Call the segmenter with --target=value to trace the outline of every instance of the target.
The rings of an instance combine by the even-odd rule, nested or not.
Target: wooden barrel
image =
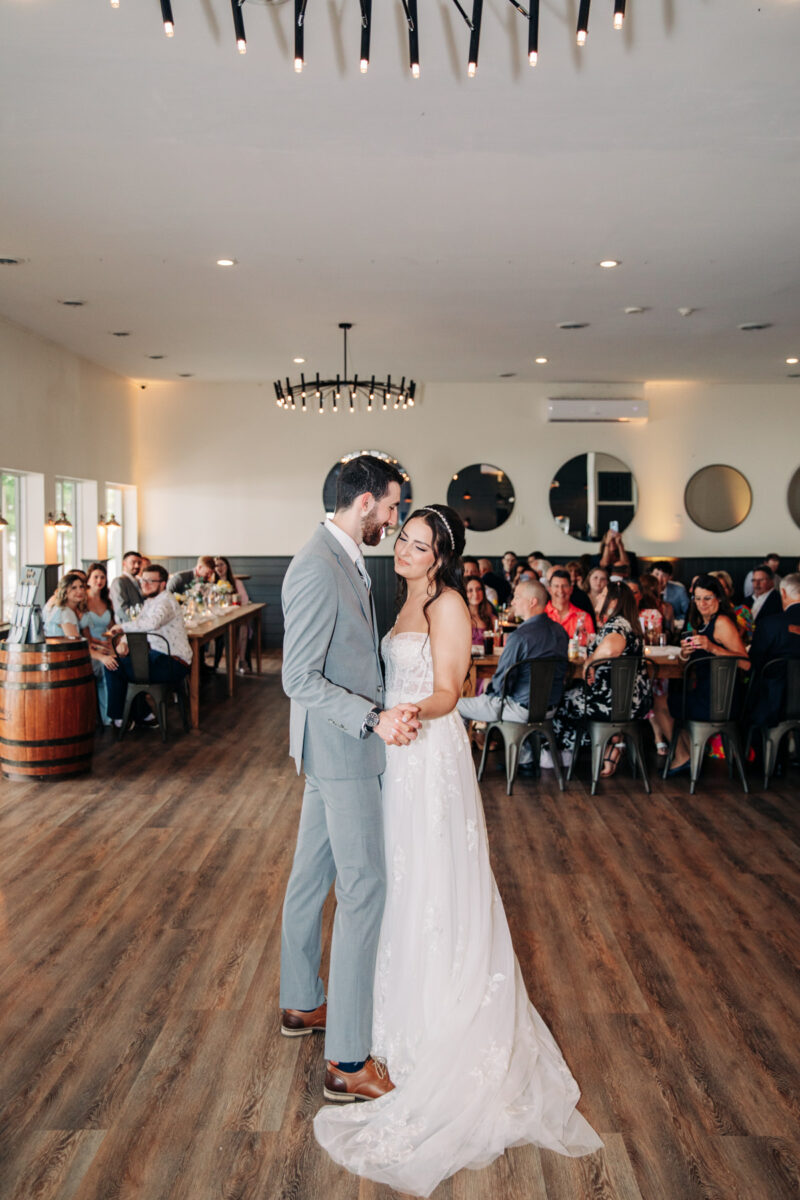
[[[50,639],[44,643],[22,645],[0,643],[0,770],[9,779],[48,779],[74,775],[91,769],[97,706],[96,691],[88,645],[84,639]]]

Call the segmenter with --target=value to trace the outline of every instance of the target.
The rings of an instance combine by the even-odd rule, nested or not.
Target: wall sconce
[[[49,513],[46,525],[55,528],[55,530],[61,532],[73,529],[72,524],[67,517],[63,510],[54,517],[52,512]]]
[[[106,527],[107,528],[121,528],[120,524],[116,519],[114,514],[112,513],[107,515],[101,514],[99,518],[98,524]]]
[[[2,515],[0,512],[0,533],[6,527],[8,526],[8,522]]]

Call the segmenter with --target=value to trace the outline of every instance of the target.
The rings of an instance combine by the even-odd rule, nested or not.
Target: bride
[[[388,747],[383,787],[387,890],[374,989],[373,1056],[384,1057],[396,1089],[371,1102],[321,1110],[313,1121],[317,1138],[333,1159],[353,1172],[405,1192],[427,1197],[442,1179],[464,1167],[483,1168],[509,1146],[527,1142],[574,1157],[601,1149],[602,1142],[576,1109],[580,1092],[549,1030],[528,1000],[491,867],[483,812],[467,735],[455,708],[470,663],[471,625],[461,581],[460,557],[466,539],[459,515],[444,505],[432,505],[411,513],[395,541],[395,567],[404,601],[393,630],[383,639],[387,707],[402,701],[418,703],[422,730],[410,748]]]

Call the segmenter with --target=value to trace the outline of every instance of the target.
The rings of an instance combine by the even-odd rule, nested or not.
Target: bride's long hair
[[[467,600],[463,579],[462,555],[465,547],[465,528],[462,520],[452,507],[441,504],[432,504],[421,509],[414,510],[406,519],[402,528],[412,519],[422,519],[432,532],[432,548],[436,559],[429,577],[434,585],[434,591],[422,607],[429,629],[430,623],[427,610],[446,588],[451,588],[461,596],[466,604]],[[398,576],[397,607],[401,608],[407,597],[407,583],[403,577]]]

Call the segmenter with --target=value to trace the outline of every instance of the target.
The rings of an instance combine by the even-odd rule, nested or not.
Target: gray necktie
[[[355,563],[357,569],[369,593],[371,587],[371,580],[367,572],[363,559],[358,558]]]

